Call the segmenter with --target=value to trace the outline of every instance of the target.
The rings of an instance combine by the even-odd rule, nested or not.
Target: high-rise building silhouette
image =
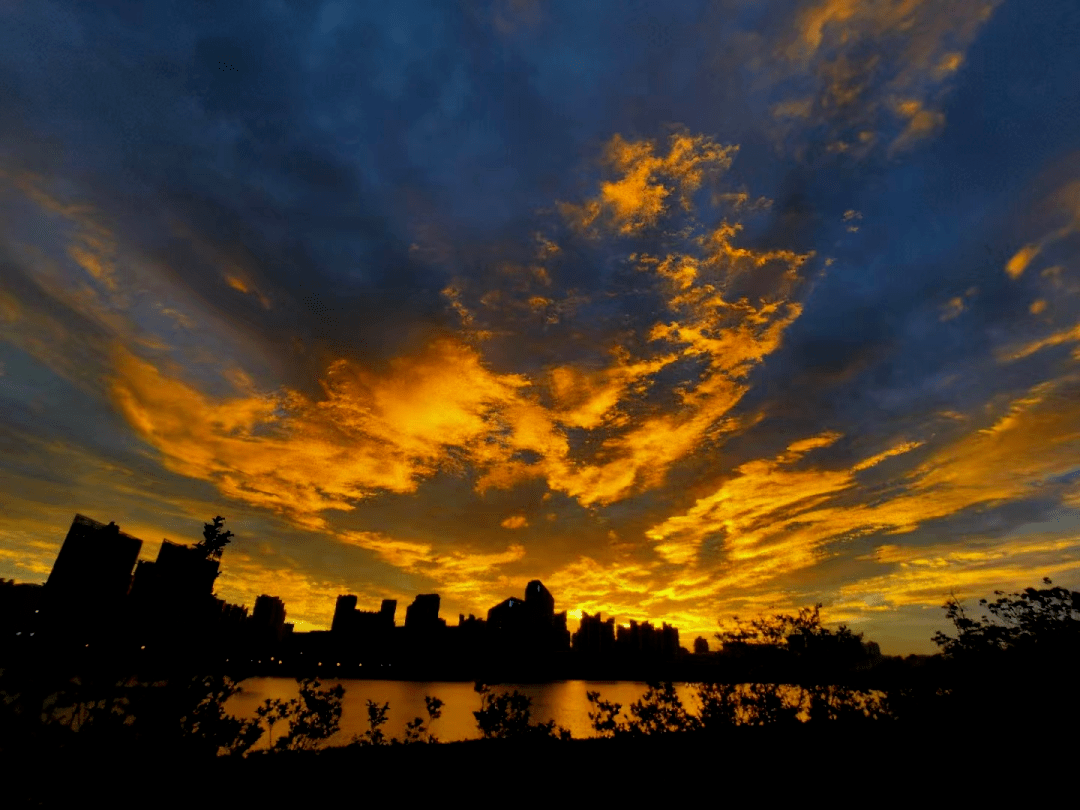
[[[420,594],[415,597],[414,602],[406,608],[405,627],[409,629],[421,630],[445,627],[445,620],[439,618],[440,598],[439,594]]]
[[[116,602],[126,596],[131,585],[132,573],[143,541],[121,531],[113,521],[106,525],[80,514],[76,514],[46,583],[46,591],[50,600],[60,600],[70,603],[78,602],[89,608],[104,602]]]
[[[392,599],[383,599],[379,611],[361,611],[356,609],[357,601],[356,595],[340,595],[337,599],[330,632],[331,644],[336,656],[348,662],[361,663],[384,663],[390,656],[390,651],[395,622],[397,601]]]
[[[339,595],[337,598],[331,626],[331,632],[336,634],[347,633],[351,630],[352,618],[356,610],[358,599],[356,595]]]
[[[570,650],[570,635],[567,629],[565,611],[558,614],[554,612],[554,598],[545,586],[538,580],[532,580],[526,586],[524,599],[510,597],[489,610],[487,623],[490,641],[496,649],[509,656],[537,655]]]
[[[263,594],[257,597],[249,620],[254,640],[259,644],[272,644],[281,642],[285,633],[285,622],[286,612],[284,604],[281,598]]]
[[[593,615],[583,612],[578,631],[573,634],[573,649],[576,654],[590,658],[597,658],[606,656],[612,653],[615,643],[615,623],[614,618],[602,620],[600,611]]]
[[[538,580],[533,580],[527,584],[525,592],[526,609],[535,619],[540,624],[551,624],[555,614],[554,607],[555,603],[554,598],[548,589]]]
[[[135,600],[160,603],[167,600],[178,606],[189,607],[193,601],[205,602],[211,595],[220,566],[219,560],[208,559],[205,552],[196,547],[174,543],[166,539],[162,543],[155,562],[141,561],[137,565],[131,591]]]
[[[649,620],[639,624],[636,620],[631,620],[628,626],[621,625],[617,628],[615,650],[621,657],[635,659],[674,658],[679,652],[679,630],[664,622],[661,628],[656,628]]]
[[[509,631],[523,625],[525,620],[525,601],[516,597],[510,597],[489,609],[487,617],[488,626],[492,632],[497,632]],[[516,619],[520,614],[521,620]]]

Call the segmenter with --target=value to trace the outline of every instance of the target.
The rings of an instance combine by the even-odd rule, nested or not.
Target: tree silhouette
[[[204,552],[208,559],[220,560],[225,546],[229,544],[233,535],[232,531],[221,531],[225,518],[216,515],[212,523],[204,524],[203,535],[205,539],[194,546]]]
[[[955,597],[951,597],[943,607],[956,632],[954,637],[938,631],[932,639],[947,657],[958,659],[982,658],[994,654],[1021,654],[1038,657],[1068,655],[1080,648],[1080,593],[1060,587],[1028,588],[1020,593],[1005,594],[995,590],[996,600],[980,599],[979,604],[985,612],[982,616],[971,617]],[[1042,583],[1047,586],[1054,585],[1048,577]]]
[[[979,600],[980,613],[970,615],[954,596],[943,606],[956,635],[937,632],[933,638],[945,657],[951,682],[947,703],[964,723],[994,720],[1018,727],[1035,722],[1067,725],[1080,719],[1080,702],[1075,691],[1075,663],[1080,647],[1080,593],[1055,586],[1049,578],[1043,578],[1044,588],[1029,588],[1014,594],[995,590],[996,600]]]
[[[822,604],[818,603],[811,608],[800,608],[797,614],[777,614],[757,618],[747,622],[740,621],[738,616],[734,617],[737,629],[714,634],[720,642],[741,642],[749,644],[772,646],[798,652],[835,652],[845,648],[861,648],[862,634],[856,634],[845,625],[841,625],[834,632],[823,625],[820,615]]]

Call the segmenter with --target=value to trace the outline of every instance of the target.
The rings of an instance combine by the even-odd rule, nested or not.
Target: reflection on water
[[[431,732],[443,742],[476,738],[480,736],[472,712],[480,709],[480,697],[469,682],[418,682],[363,680],[322,681],[322,687],[331,687],[339,683],[345,687],[340,733],[328,741],[327,745],[342,745],[368,729],[366,701],[370,699],[380,704],[389,703],[389,720],[384,729],[385,734],[401,739],[404,735],[406,723],[416,717],[427,718],[423,696],[432,695],[444,701],[442,717],[431,725]],[[586,696],[587,691],[599,691],[604,699],[620,703],[625,707],[640,698],[647,689],[646,683],[623,681],[564,681],[542,684],[501,684],[493,688],[497,691],[517,690],[532,698],[532,722],[555,721],[557,725],[569,729],[575,738],[595,736],[587,715],[591,707]],[[252,678],[242,682],[242,692],[229,700],[225,708],[236,717],[255,718],[255,708],[268,698],[290,699],[298,696],[299,686],[295,680],[282,678]],[[696,707],[692,688],[679,684],[678,692],[687,708]],[[268,739],[265,734],[255,749],[267,747]],[[274,733],[275,738],[284,732],[278,725]]]

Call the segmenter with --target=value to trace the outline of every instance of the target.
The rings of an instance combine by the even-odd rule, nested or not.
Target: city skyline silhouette
[[[680,0],[676,3],[548,0],[81,3],[0,1],[0,755],[32,803],[210,802],[225,795],[192,775],[219,774],[232,807],[373,798],[397,769],[396,803],[439,795],[508,800],[557,771],[593,785],[596,799],[567,788],[555,801],[645,803],[642,785],[719,795],[729,777],[767,801],[793,758],[803,796],[881,796],[893,784],[983,784],[1033,752],[1064,752],[1080,711],[1071,684],[1080,617],[1080,11],[1076,0]],[[826,770],[853,762],[878,780],[849,790],[821,788]],[[1067,770],[1025,761],[1021,780],[1056,792]]]

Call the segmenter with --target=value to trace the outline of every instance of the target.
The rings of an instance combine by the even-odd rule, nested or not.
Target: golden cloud
[[[284,512],[308,526],[324,526],[318,513],[328,509],[346,510],[375,491],[412,492],[419,478],[430,474],[447,461],[446,447],[466,444],[488,432],[485,416],[493,398],[505,397],[524,382],[518,377],[498,377],[486,371],[473,351],[455,343],[437,342],[419,357],[399,359],[385,375],[376,375],[341,361],[328,368],[324,400],[312,403],[292,391],[274,396],[247,396],[214,402],[188,383],[161,372],[156,366],[119,347],[116,352],[112,398],[139,435],[161,452],[164,465],[181,474],[214,482],[222,493],[242,501]]]
[[[610,225],[618,234],[629,235],[656,224],[668,208],[668,197],[673,194],[677,195],[683,207],[689,209],[692,194],[699,189],[706,176],[715,175],[729,167],[738,146],[720,146],[707,137],[676,134],[671,136],[667,155],[657,155],[654,141],[627,141],[617,134],[610,140],[605,151],[604,162],[615,175],[617,179],[601,182],[599,196],[580,205],[561,203],[559,208],[566,219],[580,229],[594,232],[595,227],[604,224]]]
[[[939,320],[945,322],[953,319],[959,316],[966,308],[963,298],[958,296],[950,299],[943,308]]]
[[[848,607],[856,611],[865,610],[867,600],[892,608],[910,605],[937,607],[953,594],[960,599],[988,596],[991,591],[1029,588],[1041,576],[1075,575],[1080,569],[1080,538],[1013,537],[1006,541],[987,544],[981,548],[960,548],[944,545],[916,548],[888,545],[879,547],[872,556],[875,562],[894,566],[890,573],[858,580],[839,588],[839,598],[848,600]]]
[[[60,540],[50,541],[39,539],[43,532],[31,530],[25,522],[21,522],[18,528],[11,526],[0,530],[0,565],[7,569],[8,579],[17,577],[23,581],[43,580],[50,573],[61,544]]]
[[[655,573],[646,565],[631,561],[618,561],[602,563],[590,557],[581,556],[574,561],[561,567],[545,578],[545,583],[549,589],[576,610],[592,613],[599,611],[611,614],[624,614],[628,611],[637,612],[639,600],[651,591],[656,579]]]
[[[504,599],[503,593],[510,585],[509,579],[500,572],[503,566],[520,561],[526,554],[524,547],[513,543],[501,552],[484,552],[466,549],[457,544],[451,548],[440,550],[430,543],[392,538],[376,532],[352,531],[339,531],[332,534],[340,542],[372,551],[382,560],[406,572],[433,581],[443,596],[464,605],[493,604]]]
[[[887,459],[917,449],[921,442],[902,442],[845,470],[790,469],[802,457],[799,451],[832,438],[828,435],[793,445],[776,459],[745,462],[713,495],[699,499],[687,513],[671,517],[645,532],[662,558],[673,564],[707,566],[700,556],[704,543],[713,537],[722,544],[723,554],[718,572],[734,587],[758,586],[774,577],[816,564],[832,541],[877,531],[906,534],[924,523],[974,506],[996,504],[1027,497],[1044,482],[1073,470],[1080,446],[1080,388],[1076,379],[1067,378],[1037,386],[1013,402],[989,428],[975,431],[938,450],[908,474],[902,485],[883,498],[879,492],[871,502],[861,502],[857,475]]]
[[[329,629],[338,594],[356,593],[355,586],[342,581],[315,576],[305,571],[297,562],[273,553],[270,549],[264,549],[259,557],[243,553],[232,554],[215,583],[215,593],[229,603],[247,606],[251,611],[258,596],[265,594],[281,598],[286,608],[286,621],[293,623],[299,631]],[[364,594],[371,602],[380,597],[376,594]]]
[[[1000,352],[999,359],[1004,362],[1010,362],[1026,358],[1044,349],[1074,342],[1080,342],[1080,323],[1072,327],[1060,330],[1042,338],[1027,343],[1011,350]]]
[[[888,147],[891,154],[906,148],[940,129],[945,119],[937,108],[946,82],[962,66],[965,52],[1001,0],[976,0],[961,4],[946,4],[925,0],[812,0],[791,17],[791,29],[778,47],[774,67],[776,83],[790,84],[790,73],[811,75],[817,82],[817,91],[808,97],[804,91],[775,105],[772,113],[782,126],[817,124],[831,129],[833,138],[832,150],[863,155],[876,140],[875,131],[899,121],[904,128]]]
[[[1020,249],[1006,264],[1005,271],[1009,277],[1015,279],[1020,277],[1040,251],[1040,245],[1029,244]]]
[[[530,477],[544,477],[550,488],[570,495],[584,505],[607,504],[661,484],[671,465],[693,453],[706,441],[740,428],[741,423],[727,416],[748,389],[742,380],[781,344],[783,333],[801,314],[801,306],[791,299],[802,283],[801,268],[814,254],[750,249],[735,243],[742,225],[726,221],[702,233],[686,233],[686,250],[661,256],[635,252],[629,259],[656,284],[674,318],[649,329],[648,342],[662,347],[655,355],[635,356],[623,346],[612,347],[610,362],[598,368],[576,364],[551,367],[529,396],[501,404],[498,417],[507,427],[498,440],[471,451],[471,458],[485,469],[477,488],[510,487]],[[675,135],[668,156],[658,156],[651,141],[629,142],[617,136],[608,144],[604,162],[624,178],[601,185],[601,195],[583,207],[563,207],[563,212],[583,226],[606,222],[626,237],[634,234],[643,224],[656,222],[665,209],[658,202],[679,191],[683,207],[692,205],[692,194],[710,171],[728,167],[735,147],[719,147],[705,138]],[[680,364],[692,369],[671,394],[671,404],[646,410],[640,405],[658,372]],[[575,428],[600,433],[585,452],[568,444],[564,431]],[[546,305],[550,298],[529,293],[528,306]],[[516,455],[525,449],[541,456],[529,464]],[[662,194],[643,191],[662,181],[668,183]]]
[[[889,147],[890,154],[909,148],[917,141],[927,137],[944,127],[945,119],[943,114],[937,111],[926,109],[920,101],[909,99],[896,103],[896,113],[907,122],[903,130]]]

